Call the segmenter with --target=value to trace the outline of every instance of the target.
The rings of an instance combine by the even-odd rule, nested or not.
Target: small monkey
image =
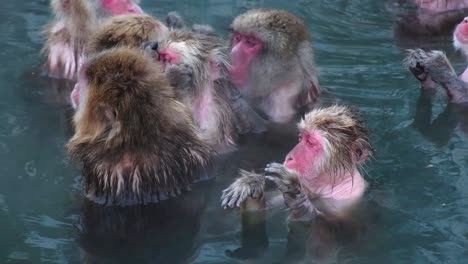
[[[201,139],[198,135],[186,107],[175,100],[174,90],[163,75],[159,66],[138,49],[123,47],[104,51],[93,56],[85,63],[79,77],[77,88],[79,95],[78,107],[74,117],[75,133],[67,145],[71,157],[83,165],[85,195],[94,202],[109,205],[120,205],[143,204],[163,200],[189,189],[192,183],[210,162],[212,151]]]
[[[131,0],[51,0],[51,5],[55,18],[45,29],[46,42],[43,51],[47,57],[45,68],[48,76],[60,79],[65,79],[76,80],[76,75],[85,57],[85,46],[93,30],[99,23],[102,18],[110,15],[129,14],[141,14],[142,10],[135,1]]]
[[[286,123],[291,120],[301,108],[309,108],[319,95],[320,91],[318,79],[318,71],[314,61],[312,44],[310,35],[302,19],[287,11],[274,9],[252,9],[234,19],[231,25],[232,32],[230,57],[232,65],[229,70],[233,82],[242,93],[249,100],[250,104],[274,122]]]
[[[103,21],[90,37],[86,46],[85,53],[86,55],[97,53],[107,49],[124,46],[128,47],[139,48],[145,42],[152,40],[161,40],[167,36],[170,30],[160,21],[148,15],[132,14],[130,15],[122,15],[110,17]],[[77,89],[73,89],[70,97],[73,108],[77,108],[77,102],[79,101]]]
[[[165,69],[165,73],[171,84],[175,87],[177,98],[189,108],[200,132],[206,140],[220,152],[228,150],[233,146],[238,135],[252,132],[257,133],[265,130],[265,122],[246,102],[231,83],[227,73],[228,63],[228,58],[225,52],[226,46],[223,41],[218,38],[204,34],[200,34],[185,30],[172,30],[166,39],[159,43],[155,42],[147,43],[145,49],[150,56],[159,61]]]
[[[340,106],[334,106],[326,108],[314,110],[304,116],[303,120],[299,122],[299,143],[287,154],[283,164],[275,163],[268,164],[265,169],[265,174],[252,173],[240,170],[241,176],[222,192],[221,204],[224,208],[241,207],[243,224],[242,229],[243,238],[242,247],[232,251],[228,250],[227,254],[232,257],[241,258],[249,257],[253,254],[258,255],[256,251],[265,247],[266,233],[252,239],[247,230],[264,230],[266,213],[262,213],[263,209],[277,207],[278,203],[282,202],[287,206],[290,230],[288,237],[288,254],[297,255],[298,252],[289,252],[293,247],[310,248],[315,257],[322,258],[328,258],[334,255],[329,252],[337,248],[333,245],[338,241],[339,234],[328,231],[331,230],[340,230],[345,226],[354,233],[361,229],[354,226],[355,218],[355,213],[360,206],[362,197],[366,191],[367,183],[359,171],[362,163],[372,155],[372,147],[368,139],[368,132],[359,116],[348,107]],[[267,179],[273,182],[279,191],[280,195],[272,195],[265,192],[265,183]],[[259,241],[260,246],[255,245],[254,241]],[[298,238],[305,243],[294,241]],[[293,258],[286,256],[289,261]],[[326,226],[335,226],[330,229]]]

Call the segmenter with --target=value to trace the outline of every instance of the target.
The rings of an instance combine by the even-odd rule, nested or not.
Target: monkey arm
[[[317,215],[317,211],[306,192],[301,186],[300,181],[296,172],[289,170],[281,164],[277,163],[272,163],[267,165],[265,171],[267,174],[266,178],[274,182],[283,195],[285,204],[290,209],[290,220],[301,221],[308,221],[312,219]]]
[[[193,86],[193,70],[188,65],[184,64],[172,64],[167,67],[166,72],[166,76],[170,83],[175,89],[177,95],[182,95],[183,93],[187,93],[193,90],[192,88]],[[185,97],[183,96],[178,99]]]
[[[405,60],[405,63],[413,74],[423,83],[430,77],[434,82],[441,85],[446,91],[451,102],[458,103],[468,102],[468,84],[459,79],[449,61],[443,52],[437,51],[426,52],[420,49],[410,50]]]
[[[265,176],[263,175],[245,171],[246,170],[240,170],[240,177],[235,180],[228,188],[223,191],[221,199],[221,204],[223,208],[230,208],[243,206],[244,208],[251,198],[252,199],[260,201],[264,201]]]

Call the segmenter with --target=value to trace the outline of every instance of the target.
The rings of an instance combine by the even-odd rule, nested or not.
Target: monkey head
[[[139,203],[156,202],[189,189],[197,171],[205,167],[210,160],[211,150],[202,140],[197,133],[189,112],[184,105],[175,100],[174,91],[163,74],[158,64],[149,59],[141,50],[123,47],[103,51],[93,56],[83,65],[73,98],[78,98],[76,103],[78,107],[74,117],[75,133],[67,145],[71,157],[83,164],[84,183],[87,197],[98,203],[124,205]]]
[[[88,53],[93,53],[120,46],[124,46],[138,48],[140,47],[142,43],[152,40],[159,41],[166,37],[170,30],[160,21],[148,15],[120,15],[107,18],[92,35],[87,50]]]
[[[298,123],[299,131],[299,142],[290,152],[286,157],[284,163],[285,167],[297,171],[299,175],[305,182],[312,181],[317,177],[327,177],[331,180],[335,180],[342,176],[353,172],[357,164],[364,162],[367,157],[372,154],[372,148],[368,140],[368,133],[361,120],[350,108],[341,106],[333,106],[327,108],[314,110],[307,114],[302,121]]]
[[[223,41],[215,37],[182,30],[178,30],[169,32],[169,36],[157,45],[157,58],[164,68],[172,64],[183,64],[189,66],[193,72],[192,76],[195,89],[201,89],[211,82],[223,77],[227,74],[227,70],[228,60],[225,51],[226,46]]]
[[[140,6],[139,5],[139,0],[99,0],[101,3],[103,9],[109,12],[113,15],[130,14],[142,14],[143,12]]]
[[[285,59],[289,59],[295,56],[299,45],[303,41],[309,41],[310,37],[308,32],[302,20],[288,11],[272,9],[252,9],[237,17],[231,24],[232,34],[230,55],[232,66],[230,69],[230,73],[236,86],[241,88],[245,85],[249,78],[250,70],[254,61],[259,60],[265,56],[272,56],[281,62]],[[275,63],[281,64],[277,60]]]
[[[458,24],[453,35],[453,39],[454,47],[457,49],[461,49],[465,55],[468,55],[468,17],[465,17],[462,22]]]

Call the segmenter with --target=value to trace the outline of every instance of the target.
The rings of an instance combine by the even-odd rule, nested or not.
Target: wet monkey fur
[[[86,195],[90,200],[107,205],[128,205],[142,203],[156,202],[178,194],[189,189],[192,183],[210,162],[212,151],[198,135],[186,107],[175,99],[174,91],[163,75],[158,64],[149,59],[141,50],[122,47],[101,52],[91,57],[84,65],[77,84],[80,98],[78,107],[74,117],[75,134],[68,143],[68,151],[73,160],[80,162],[83,166],[84,187]]]
[[[219,152],[229,151],[235,144],[236,139],[240,134],[261,132],[265,130],[265,122],[248,104],[232,84],[228,75],[228,57],[226,53],[227,47],[223,41],[216,37],[185,30],[174,30],[169,33],[168,37],[161,42],[147,42],[145,49],[148,54],[163,65],[165,73],[171,84],[175,87],[177,98],[191,110],[195,122],[204,139]]]
[[[367,184],[359,171],[360,166],[372,153],[372,148],[368,138],[368,133],[359,115],[348,107],[338,106],[333,106],[326,108],[313,110],[305,116],[303,120],[299,122],[299,142],[287,155],[283,164],[271,163],[265,169],[265,175],[246,172],[241,170],[241,177],[236,180],[224,191],[221,199],[223,207],[240,207],[244,210],[256,210],[269,205],[264,194],[265,178],[273,181],[278,188],[289,211],[290,220],[310,220],[319,215],[328,218],[346,218],[365,192]]]
[[[143,12],[137,3],[133,0],[51,0],[51,6],[54,17],[53,21],[46,26],[44,33],[46,40],[43,50],[43,52],[47,58],[44,68],[48,76],[60,79],[65,79],[76,80],[76,75],[85,57],[85,46],[93,30],[100,22],[102,18],[112,15],[129,14],[140,14]]]
[[[252,9],[234,19],[231,25],[232,34],[230,55],[231,65],[229,72],[233,82],[242,93],[249,100],[250,104],[274,122],[284,123],[290,121],[302,108],[309,109],[320,94],[320,89],[318,79],[318,70],[314,62],[313,49],[310,34],[302,19],[287,11],[276,9]]]
[[[100,52],[109,49],[117,47],[126,47],[139,48],[145,42],[152,40],[161,40],[167,36],[169,29],[161,22],[155,18],[148,15],[122,15],[109,17],[102,22],[89,38],[88,42],[85,49],[85,54],[88,55]],[[76,108],[79,102],[78,91],[79,86],[75,86],[70,96],[70,100],[74,109]]]

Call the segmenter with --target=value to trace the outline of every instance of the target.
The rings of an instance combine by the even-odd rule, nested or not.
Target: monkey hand
[[[223,191],[221,199],[221,206],[224,208],[229,208],[238,207],[249,198],[257,199],[262,197],[264,192],[265,180],[264,175],[254,173],[240,170],[241,177],[237,178],[228,188]]]
[[[185,22],[183,19],[177,12],[173,11],[168,13],[165,19],[165,22],[168,28],[173,29],[181,29],[185,27]]]
[[[176,88],[176,90],[180,90],[184,91],[189,90],[192,86],[193,88],[193,72],[192,68],[185,64],[171,64],[167,66],[166,71],[166,75],[171,85],[172,86]]]
[[[303,221],[310,221],[316,214],[316,210],[309,198],[302,189],[297,173],[288,169],[284,165],[277,163],[269,163],[265,169],[266,178],[274,182],[283,195],[286,206],[290,209],[290,220]]]
[[[414,50],[409,50],[407,56],[404,61],[404,63],[409,69],[416,78],[422,83],[424,87],[430,88],[434,87],[433,82],[441,84],[447,81],[447,78],[457,78],[457,77],[450,63],[445,55],[442,51],[434,51],[426,52],[421,49],[416,49]]]

